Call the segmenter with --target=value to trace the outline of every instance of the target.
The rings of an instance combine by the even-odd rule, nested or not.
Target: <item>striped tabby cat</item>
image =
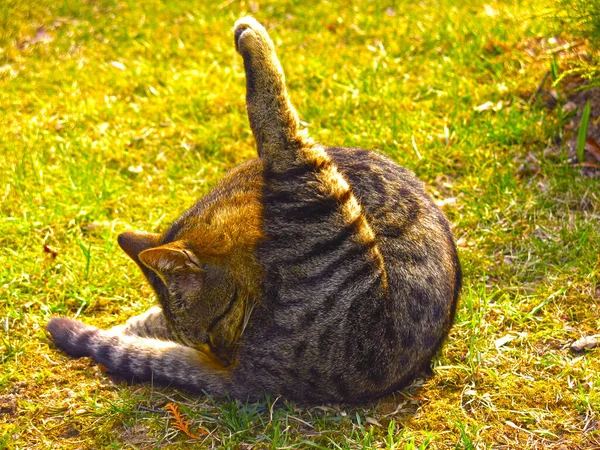
[[[282,69],[267,31],[253,18],[243,18],[235,24],[235,48],[243,57],[247,81],[247,110],[260,157],[232,169],[212,190],[181,216],[164,234],[129,232],[119,235],[119,245],[139,266],[157,294],[161,306],[107,331],[65,318],[53,318],[46,327],[57,346],[73,357],[89,356],[115,374],[140,381],[149,381],[255,400],[268,392],[306,403],[364,401],[380,397],[405,385],[429,366],[452,324],[461,283],[461,270],[449,224],[412,173],[383,156],[367,150],[321,146],[307,137],[287,94]]]

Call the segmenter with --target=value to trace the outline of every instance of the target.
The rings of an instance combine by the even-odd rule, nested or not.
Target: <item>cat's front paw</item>
[[[72,357],[77,357],[90,356],[90,344],[93,340],[94,336],[99,332],[99,329],[68,318],[57,317],[51,319],[48,323],[46,329],[50,334],[56,346]]]

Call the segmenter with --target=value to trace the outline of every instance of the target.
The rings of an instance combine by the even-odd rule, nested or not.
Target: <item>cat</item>
[[[352,403],[370,401],[400,388],[428,369],[452,325],[462,281],[461,269],[449,223],[413,173],[374,151],[326,146],[313,142],[302,127],[286,90],[283,72],[268,33],[254,18],[246,17],[235,23],[234,42],[245,66],[247,111],[259,156],[229,171],[214,188],[172,224],[164,234],[125,232],[117,238],[122,249],[137,263],[156,293],[160,306],[106,331],[66,318],[52,318],[46,327],[58,347],[73,357],[89,356],[115,374],[137,381],[146,381],[251,400],[270,394],[309,404],[333,402]]]

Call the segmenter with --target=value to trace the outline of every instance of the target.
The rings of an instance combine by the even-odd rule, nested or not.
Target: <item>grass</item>
[[[554,22],[555,33],[559,35],[566,35],[571,38],[576,36],[581,39],[580,44],[585,44],[587,51],[573,58],[569,65],[569,69],[562,74],[561,79],[579,78],[586,81],[579,88],[588,89],[600,86],[600,2],[585,0],[555,0],[550,10],[550,20]]]
[[[586,0],[555,0],[554,11],[554,19],[561,28],[567,30],[569,34],[578,36],[589,40],[590,45],[597,47],[600,45],[600,3]]]
[[[578,133],[577,142],[577,157],[579,162],[585,161],[584,157],[585,145],[586,138],[587,134],[588,124],[591,110],[590,101],[588,100],[585,105],[583,111]]]
[[[597,349],[574,355],[567,346],[581,336],[597,334],[600,327],[600,200],[597,180],[584,178],[567,161],[567,152],[544,153],[555,146],[566,120],[560,107],[552,112],[531,97],[554,63],[545,3],[533,0],[501,2],[497,1],[356,2],[342,5],[331,2],[196,2],[111,0],[26,2],[7,0],[0,5],[0,329],[0,448],[180,448],[185,443],[199,448],[468,449],[501,448],[588,449],[600,445],[600,367]],[[107,328],[151,306],[154,297],[139,272],[116,245],[116,234],[129,228],[159,231],[212,186],[228,168],[256,155],[245,112],[242,61],[233,48],[232,26],[236,18],[252,12],[272,31],[293,98],[316,140],[329,144],[376,148],[417,173],[452,221],[466,277],[456,324],[435,363],[435,375],[374,404],[358,406],[332,405],[304,408],[276,397],[254,405],[145,385],[127,386],[113,381],[88,359],[71,360],[55,350],[43,329],[51,315],[65,315]],[[175,403],[199,442],[178,431],[164,405]],[[523,172],[517,169],[531,155],[539,162],[537,170]],[[489,102],[494,108],[475,108]]]

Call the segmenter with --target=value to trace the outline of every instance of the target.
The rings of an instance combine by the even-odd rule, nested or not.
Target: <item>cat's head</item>
[[[162,235],[139,232],[127,232],[120,235],[118,241],[122,249],[139,265],[158,297],[169,325],[182,344],[213,354],[226,366],[232,363],[232,356],[249,311],[252,293],[248,289],[249,283],[234,275],[240,255],[232,249],[230,242],[223,242],[226,238],[201,227],[196,227],[192,232],[184,233],[175,240],[164,244]]]

